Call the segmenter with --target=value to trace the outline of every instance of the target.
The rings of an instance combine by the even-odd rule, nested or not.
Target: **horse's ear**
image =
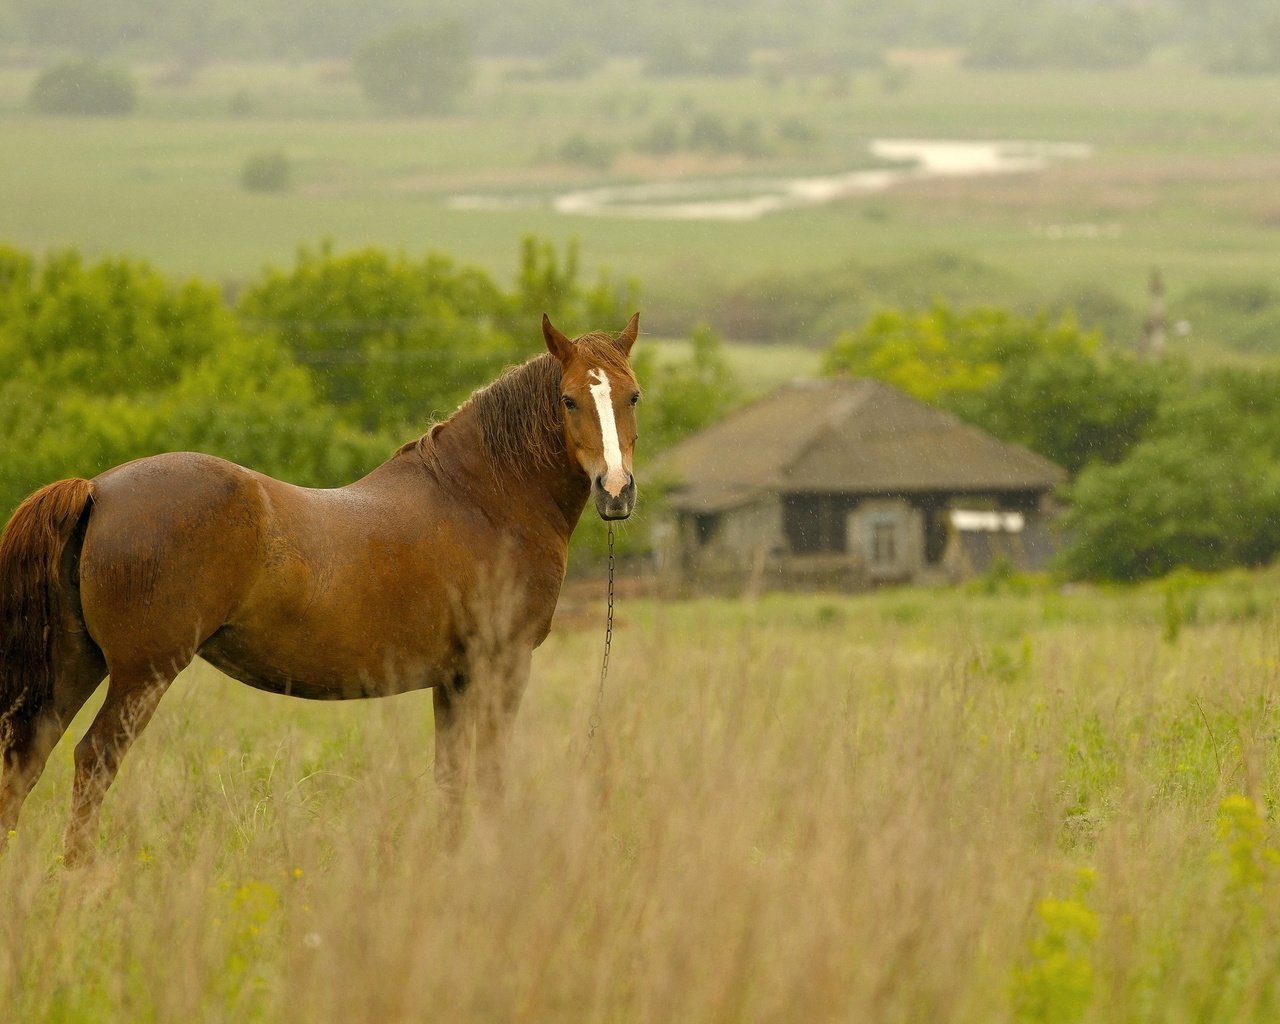
[[[542,320],[542,329],[545,342],[548,349],[563,365],[567,365],[573,354],[573,343],[563,335],[552,323],[548,315],[544,312]]]
[[[622,350],[624,354],[629,356],[632,347],[637,338],[639,317],[638,311],[630,319],[615,341],[616,345]]]

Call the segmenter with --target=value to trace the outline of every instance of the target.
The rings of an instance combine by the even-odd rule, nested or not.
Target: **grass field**
[[[601,736],[585,744],[601,641],[596,625],[556,631],[540,653],[520,723],[509,798],[497,816],[476,820],[457,854],[442,851],[435,831],[428,696],[317,706],[256,693],[199,668],[177,682],[108,796],[100,861],[72,874],[55,863],[70,776],[70,742],[59,748],[0,867],[6,899],[0,938],[0,1000],[6,1019],[26,1021],[872,1021],[1270,1021],[1280,1008],[1280,834],[1271,817],[1280,793],[1279,577],[1274,573],[1127,591],[987,588],[667,603],[623,601]]]
[[[1280,90],[1274,77],[1212,77],[1171,65],[1109,73],[983,73],[943,65],[912,68],[900,88],[886,88],[879,72],[855,74],[846,93],[815,77],[768,86],[761,78],[646,80],[634,63],[618,62],[584,82],[512,81],[501,64],[488,63],[463,109],[451,117],[419,120],[373,119],[343,66],[217,66],[183,86],[161,85],[160,69],[142,69],[142,106],[137,116],[113,121],[35,118],[22,110],[33,69],[0,69],[0,239],[34,250],[76,243],[91,253],[126,252],[148,257],[172,272],[239,281],[327,235],[343,246],[366,244],[441,250],[509,276],[519,239],[529,232],[562,241],[578,237],[588,272],[604,266],[642,282],[648,305],[694,307],[708,287],[771,271],[804,274],[856,260],[875,265],[941,249],[966,254],[1011,274],[1011,291],[1052,295],[1081,282],[1101,283],[1140,306],[1151,265],[1163,267],[1173,297],[1204,281],[1270,280],[1279,210],[1274,184],[1280,174]],[[1071,140],[1096,146],[1092,159],[1059,163],[1033,175],[930,183],[744,223],[652,221],[558,215],[546,208],[476,211],[449,209],[445,200],[459,192],[542,196],[589,184],[662,178],[831,172],[866,162],[868,140],[879,136]],[[657,121],[700,113],[756,118],[767,131],[789,116],[808,120],[821,140],[813,150],[783,149],[769,159],[637,156],[634,141]],[[294,164],[296,188],[284,195],[254,195],[239,188],[238,172],[250,153],[280,147]],[[620,151],[608,173],[568,166],[555,153],[574,132],[609,142]],[[233,117],[232,101],[238,94],[253,114]]]

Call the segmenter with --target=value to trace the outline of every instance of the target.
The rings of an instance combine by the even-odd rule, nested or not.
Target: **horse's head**
[[[634,315],[617,337],[602,333],[587,334],[571,341],[558,331],[544,313],[543,332],[548,349],[561,364],[561,410],[566,446],[570,459],[584,471],[591,482],[596,508],[603,520],[628,519],[634,508],[637,493],[632,468],[637,430],[635,408],[640,396],[637,381],[630,367],[629,354],[638,332],[638,314]]]

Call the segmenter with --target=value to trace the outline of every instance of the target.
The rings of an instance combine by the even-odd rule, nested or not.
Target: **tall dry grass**
[[[518,731],[506,804],[493,818],[475,817],[459,851],[444,851],[436,831],[428,695],[320,706],[256,693],[199,668],[175,684],[107,799],[101,855],[92,868],[65,873],[55,861],[67,800],[71,741],[59,748],[0,870],[0,1013],[12,1021],[1130,1021],[1272,1020],[1280,1003],[1280,842],[1266,813],[1276,799],[1280,680],[1274,585],[1166,635],[1156,594],[900,594],[866,598],[767,598],[754,603],[624,604],[601,735],[585,745],[600,639],[593,630],[555,635],[539,655]]]

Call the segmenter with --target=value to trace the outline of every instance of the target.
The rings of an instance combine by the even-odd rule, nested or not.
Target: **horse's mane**
[[[448,418],[431,426],[421,437],[402,446],[400,453],[415,451],[429,468],[437,472],[441,469],[435,434],[457,417],[472,412],[479,420],[485,456],[500,479],[504,470],[521,463],[540,468],[550,468],[563,458],[565,451],[560,409],[561,365],[550,353],[543,353],[522,364],[509,367],[494,381],[478,389]],[[627,366],[626,356],[614,345],[612,336],[601,331],[581,336],[573,344],[595,364],[625,370]]]

